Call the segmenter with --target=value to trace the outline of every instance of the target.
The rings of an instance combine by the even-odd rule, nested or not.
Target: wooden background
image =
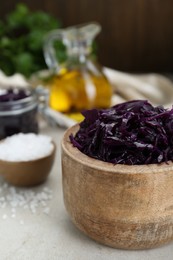
[[[41,9],[54,15],[62,21],[64,27],[85,22],[96,21],[102,25],[102,31],[97,40],[99,47],[99,61],[106,66],[125,71],[148,72],[173,72],[173,0],[27,0],[23,1],[9,0],[1,0],[0,7],[0,17],[3,17],[8,12],[13,9],[17,2],[21,2],[25,3],[33,10],[37,10]]]

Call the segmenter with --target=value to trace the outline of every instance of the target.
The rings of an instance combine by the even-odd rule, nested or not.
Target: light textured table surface
[[[126,260],[149,260],[173,260],[173,243],[156,249],[136,251],[120,250],[111,248],[97,243],[86,236],[77,229],[71,222],[64,207],[63,200],[61,178],[60,142],[64,132],[64,129],[52,128],[43,125],[40,132],[50,135],[55,140],[57,147],[56,159],[51,174],[45,183],[32,189],[36,193],[40,193],[46,186],[53,191],[53,197],[49,200],[47,205],[50,209],[49,214],[45,214],[40,207],[34,215],[31,210],[22,208],[23,207],[16,209],[16,214],[15,218],[12,218],[11,209],[8,205],[4,208],[0,208],[0,260],[6,260],[4,259],[15,260],[62,260]],[[0,179],[0,186],[4,185],[3,179]],[[0,196],[1,198],[3,195],[3,191],[2,189]],[[4,215],[7,217],[4,219]]]

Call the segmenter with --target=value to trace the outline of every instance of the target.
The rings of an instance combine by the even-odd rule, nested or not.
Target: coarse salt
[[[8,209],[10,209],[10,215],[12,219],[16,218],[18,214],[17,214],[19,209],[23,209],[29,211],[34,215],[40,212],[40,211],[48,215],[50,212],[50,208],[48,205],[50,201],[49,194],[53,194],[53,192],[50,188],[46,187],[43,187],[40,191],[28,190],[30,189],[17,188],[10,186],[4,186],[2,189],[3,196],[0,197],[0,212],[4,212],[3,216],[2,214],[2,219],[5,220],[8,218],[7,211],[8,213]],[[4,209],[4,202],[6,206],[5,208],[7,209]]]
[[[24,133],[21,133],[8,137],[1,142],[0,145],[0,158],[1,160],[17,162],[18,161],[26,161],[38,159],[49,155],[53,151],[53,147],[52,140],[49,136],[43,135],[38,135],[33,133],[23,134]]]

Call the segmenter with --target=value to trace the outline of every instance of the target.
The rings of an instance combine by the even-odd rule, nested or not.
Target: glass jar
[[[8,136],[19,133],[19,132],[26,133],[32,132],[34,133],[38,133],[37,108],[38,110],[38,100],[37,95],[35,91],[31,89],[23,89],[19,89],[16,88],[12,89],[8,89],[0,90],[0,139],[2,139]],[[11,93],[9,96],[9,92]]]

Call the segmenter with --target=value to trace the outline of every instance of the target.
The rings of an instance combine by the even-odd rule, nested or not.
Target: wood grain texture
[[[75,0],[39,0],[37,1],[29,0],[21,1],[27,4],[32,10],[37,10],[41,9],[50,13],[61,19],[64,27],[86,22],[97,21],[102,25],[102,32],[98,38],[99,52],[99,60],[104,65],[116,69],[127,71],[147,72],[151,71],[158,72],[173,72],[173,66],[173,4],[172,0],[130,0],[106,0],[81,0],[83,1]],[[14,8],[15,4],[20,1],[12,0],[8,0],[1,3],[0,14],[1,17]]]
[[[93,159],[81,153],[78,149],[73,147],[69,141],[69,137],[70,133],[75,133],[78,127],[69,128],[65,134],[62,143],[62,163],[63,185],[64,200],[66,208],[72,220],[77,227],[91,238],[106,245],[117,248],[132,249],[143,249],[156,247],[173,240],[173,164],[149,165],[136,166],[118,165],[114,165]]]

